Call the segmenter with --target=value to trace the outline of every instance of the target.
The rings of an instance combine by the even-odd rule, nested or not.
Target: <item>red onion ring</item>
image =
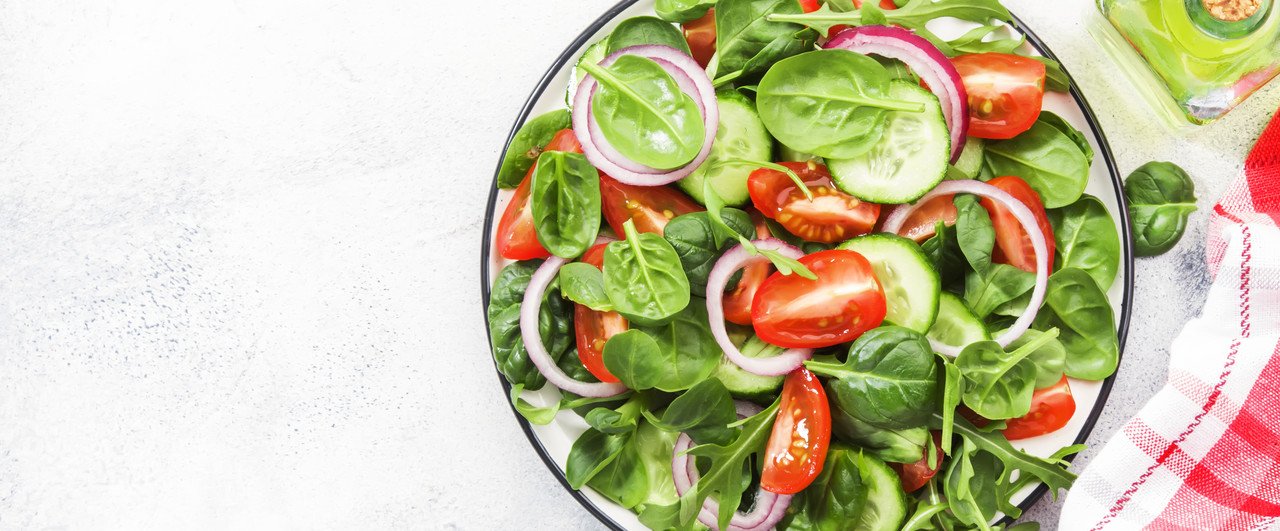
[[[776,376],[788,374],[812,356],[813,349],[792,348],[772,357],[764,358],[753,358],[745,356],[729,338],[724,322],[724,311],[723,304],[724,290],[732,274],[750,264],[768,259],[762,256],[753,255],[741,245],[736,245],[725,253],[714,265],[709,275],[706,290],[706,302],[711,331],[717,342],[731,362],[750,373],[763,376]],[[755,246],[762,249],[774,250],[786,257],[798,260],[805,254],[797,248],[777,239],[768,238],[754,241]]]
[[[1036,258],[1036,280],[1028,306],[1008,330],[995,340],[1003,347],[1018,339],[1031,325],[1044,299],[1048,278],[1048,262],[1047,243],[1033,213],[1021,202],[1006,192],[994,186],[975,180],[952,180],[943,182],[912,204],[902,206],[891,213],[884,223],[883,231],[896,234],[900,232],[907,218],[916,207],[937,196],[958,193],[967,193],[991,199],[1008,209],[1019,222],[1031,241]],[[933,349],[939,353],[954,357],[958,355],[963,347],[956,347],[930,340]]]
[[[626,391],[626,386],[620,383],[584,382],[574,379],[563,372],[551,357],[542,341],[538,326],[540,309],[547,288],[555,278],[560,268],[568,261],[564,258],[553,256],[542,263],[531,277],[521,304],[520,321],[521,335],[530,359],[547,381],[559,389],[585,397],[596,398],[614,396]],[[599,238],[596,244],[613,240],[606,238]]]
[[[785,515],[794,495],[780,495],[757,488],[752,510],[748,513],[736,513],[730,521],[727,531],[761,531],[772,529]],[[672,466],[673,478],[678,496],[683,496],[701,476],[694,465],[694,456],[687,453],[693,445],[690,437],[682,432],[674,444]],[[708,496],[699,512],[698,521],[714,530],[718,530],[719,503]],[[758,413],[763,410],[757,405],[742,401],[735,401],[735,406],[740,420]]]
[[[842,31],[825,44],[824,49],[839,48],[866,54],[873,54],[902,61],[922,79],[943,104],[941,109],[951,133],[951,163],[957,161],[966,142],[969,117],[967,94],[961,76],[948,58],[930,42],[907,29],[880,25],[866,25]]]
[[[692,174],[709,156],[719,123],[719,116],[714,89],[704,70],[689,56],[672,47],[657,45],[638,45],[622,49],[599,62],[600,66],[609,66],[623,55],[636,55],[653,60],[671,76],[683,92],[691,96],[698,105],[706,132],[702,148],[691,162],[675,170],[662,170],[634,162],[619,153],[598,130],[591,112],[592,99],[598,87],[596,80],[589,74],[585,74],[574,97],[572,113],[573,129],[586,157],[597,169],[626,184],[638,186],[658,186],[668,184]]]

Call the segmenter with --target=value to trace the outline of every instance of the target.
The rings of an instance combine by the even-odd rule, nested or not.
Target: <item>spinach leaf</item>
[[[637,325],[658,325],[668,321],[689,304],[691,289],[678,255],[671,244],[656,234],[636,232],[633,221],[629,219],[624,224],[625,240],[610,243],[606,248],[604,259],[604,289],[616,311]]]
[[[769,20],[804,24],[826,35],[834,25],[894,24],[905,27],[924,37],[943,50],[950,48],[947,43],[928,30],[925,24],[939,17],[951,17],[987,25],[993,20],[1009,22],[1012,18],[1008,11],[996,0],[913,0],[900,4],[898,9],[882,11],[873,2],[869,10],[866,2],[861,9],[852,9],[851,3],[842,1],[836,3],[828,2],[814,12],[799,14],[781,13],[769,16]],[[864,14],[872,15],[864,20]]]
[[[652,483],[649,478],[649,469],[643,465],[640,455],[640,449],[630,441],[635,437],[629,437],[627,442],[611,461],[593,475],[586,484],[624,508],[631,509],[645,501],[649,494]]]
[[[877,427],[892,429],[919,427],[937,407],[938,370],[928,341],[922,334],[906,328],[895,326],[883,326],[866,332],[853,343],[846,362],[810,360],[804,365],[816,374],[834,378],[826,384],[831,391],[833,405],[851,416]]]
[[[968,194],[959,194],[953,199],[958,214],[955,226],[959,247],[971,267],[980,274],[985,274],[989,272],[992,264],[992,254],[995,243],[995,233],[989,213],[979,203],[975,196]]]
[[[921,248],[941,277],[941,284],[944,288],[953,289],[958,292],[963,292],[963,285],[965,274],[968,270],[967,260],[962,250],[955,229],[939,220],[935,226],[935,235],[921,244]],[[955,289],[956,285],[960,285],[960,289]]]
[[[600,226],[601,212],[601,200],[598,171],[581,154],[548,150],[540,156],[532,177],[530,205],[537,239],[552,254],[565,258],[574,258],[586,251],[595,241]]]
[[[1044,64],[1046,68],[1046,82],[1045,89],[1057,92],[1069,92],[1070,88],[1070,79],[1062,68],[1059,62],[1048,57],[1042,56],[1028,56]]]
[[[721,244],[717,244],[713,225],[707,212],[695,212],[676,217],[668,223],[664,230],[663,235],[677,253],[694,295],[703,296],[710,271],[727,246]],[[729,208],[723,208],[720,215],[724,222],[731,227],[734,232],[749,239],[754,238],[755,228],[748,214],[740,210]],[[741,274],[737,273],[730,283],[730,288],[734,285]]]
[[[853,158],[871,149],[884,133],[888,110],[921,111],[920,103],[890,99],[887,95],[890,77],[884,66],[868,56],[840,49],[807,52],[782,60],[769,69],[759,83],[757,101],[760,117],[771,134],[788,148],[829,158]]]
[[[1015,37],[1009,37],[988,39],[986,38],[1006,26],[1000,24],[983,24],[946,43],[950,49],[943,52],[951,55],[985,53],[991,52],[1011,54],[1021,47],[1027,38],[1023,35]]]
[[[521,303],[530,278],[542,261],[523,261],[510,264],[500,271],[492,290],[487,311],[489,319],[490,337],[499,371],[514,385],[522,383],[525,389],[536,390],[544,385],[545,379],[529,359],[522,337],[519,323]],[[574,344],[572,308],[559,294],[559,289],[554,286],[548,290],[539,313],[539,330],[545,346],[553,359],[559,360]]]
[[[993,264],[986,275],[971,271],[966,275],[964,296],[966,304],[971,308],[979,319],[984,319],[1004,304],[1016,299],[1033,289],[1035,282],[1035,275],[1006,264]]]
[[[718,366],[722,353],[710,332],[705,305],[700,298],[695,304],[691,304],[666,324],[654,327],[636,326],[632,330],[613,336],[607,341],[603,350],[603,360],[609,371],[632,389],[657,389],[672,392],[688,389],[708,377]]]
[[[641,395],[635,393],[624,403],[615,409],[611,409],[607,407],[597,407],[588,412],[584,418],[588,425],[604,434],[622,434],[634,431],[646,405]]]
[[[953,362],[945,356],[939,356],[939,361],[943,367],[943,388],[941,400],[942,404],[940,434],[940,445],[944,454],[951,455],[951,448],[953,437],[955,409],[961,404],[964,391],[964,379],[960,368]]]
[[[661,362],[663,354],[655,339],[638,329],[632,329],[609,337],[602,350],[602,359],[607,369],[629,388],[637,390],[651,389],[656,386],[662,375],[653,367]]]
[[[588,307],[594,310],[605,312],[613,310],[613,306],[605,292],[603,274],[601,270],[589,264],[580,262],[565,264],[558,273],[558,282],[564,297],[574,302]]]
[[[1056,337],[1059,333],[1057,329],[1051,329],[1054,338],[1046,340],[1041,339],[1047,333],[1033,329],[1029,329],[1020,337],[1008,345],[1007,349],[1018,349],[1034,342],[1041,343],[1036,349],[1027,355],[1027,360],[1031,361],[1035,368],[1035,388],[1040,389],[1051,386],[1059,382],[1064,373],[1067,354],[1066,347]],[[1002,330],[997,335],[1003,334]]]
[[[702,148],[706,133],[701,113],[692,97],[681,90],[672,77],[651,59],[634,55],[623,55],[607,67],[584,62],[580,67],[595,78],[600,86],[592,100],[592,113],[600,132],[617,151],[631,161],[662,170],[678,168],[692,161]]]
[[[639,457],[640,467],[644,469],[648,482],[647,497],[634,508],[638,513],[647,505],[666,505],[674,503],[679,499],[674,487],[671,463],[675,441],[677,437],[676,433],[664,431],[647,422],[642,422],[634,434],[631,443],[635,448]]]
[[[828,450],[825,462],[821,472],[814,481],[793,499],[787,515],[778,527],[790,531],[836,531],[848,528],[858,521],[866,506],[868,495],[868,486],[862,481],[862,474],[858,466],[858,452],[842,445],[832,445]]]
[[[768,21],[767,16],[773,13],[797,13],[801,11],[799,4],[792,0],[721,0],[716,4],[715,17],[717,35],[716,50],[716,77],[720,78],[728,74],[735,77],[764,70],[778,60],[805,50],[804,40],[809,36],[807,49],[811,49],[817,35],[796,24]]]
[[[659,18],[676,23],[683,23],[693,21],[706,15],[709,9],[715,5],[715,0],[655,0],[655,11]]]
[[[647,16],[640,16],[627,19],[618,24],[608,38],[607,56],[629,47],[639,45],[661,45],[671,47],[681,51],[686,54],[691,53],[686,40],[681,32],[669,22],[659,18]]]
[[[929,433],[925,427],[917,427],[898,430],[882,429],[867,423],[850,414],[840,407],[835,407],[831,410],[833,434],[841,440],[855,445],[865,450],[883,461],[902,463],[913,463],[920,460],[928,443]]]
[[[563,109],[559,109],[538,116],[522,124],[508,146],[498,173],[497,184],[499,188],[508,189],[517,187],[551,140],[557,132],[570,127],[570,111]]]
[[[984,164],[993,175],[1015,175],[1021,177],[1039,193],[1047,209],[1061,207],[1075,202],[1083,192],[1089,176],[1089,160],[1073,140],[1050,123],[1040,119],[1028,130],[1009,140],[990,141],[986,145]]]
[[[1052,126],[1072,140],[1085,156],[1087,161],[1092,162],[1094,155],[1094,151],[1086,136],[1063,118],[1053,112],[1042,110],[1039,116],[1038,120]]]
[[[675,399],[662,414],[661,420],[651,422],[656,426],[662,429],[674,432],[687,432],[696,443],[728,444],[737,433],[727,426],[738,419],[732,396],[720,380],[714,378],[710,378],[700,382]]]
[[[956,359],[956,364],[965,380],[962,396],[964,404],[983,417],[996,420],[1020,417],[1029,412],[1037,380],[1037,369],[1035,361],[1028,356],[1058,336],[1057,329],[1048,332],[1034,335],[1023,345],[1008,353],[994,341],[983,341],[967,345]]]
[[[1036,328],[1045,329],[1055,327],[1061,330],[1059,339],[1067,349],[1065,373],[1069,376],[1089,380],[1102,380],[1114,373],[1119,362],[1119,349],[1113,312],[1109,300],[1089,274],[1082,270],[1074,268],[1065,268],[1053,274],[1049,279],[1045,302],[1034,321]]]
[[[565,476],[571,487],[578,490],[604,469],[620,455],[631,438],[631,433],[615,434],[606,434],[594,429],[587,429],[572,445],[566,461]]]
[[[1129,205],[1128,210],[1133,224],[1135,253],[1139,256],[1154,256],[1165,253],[1174,246],[1184,234],[1188,218],[1197,208],[1194,185],[1189,175],[1173,163],[1152,161],[1142,165],[1126,178],[1124,186]]]
[[[1116,276],[1120,258],[1120,242],[1115,223],[1104,205],[1096,198],[1086,194],[1079,200],[1065,207],[1048,211],[1048,217],[1053,227],[1056,244],[1056,268],[1074,267],[1086,271],[1104,291],[1110,288]]]
[[[532,424],[541,425],[547,425],[553,420],[559,411],[589,406],[602,403],[617,402],[621,399],[627,400],[629,392],[617,396],[597,398],[589,397],[575,397],[563,391],[562,396],[559,400],[548,406],[536,406],[523,399],[524,384],[516,384],[511,387],[509,397],[518,413]],[[567,374],[581,381],[594,381],[594,377],[580,377],[566,370]],[[561,369],[565,370],[564,361],[570,359],[566,357],[561,359]],[[583,366],[575,357],[572,361],[579,366]]]

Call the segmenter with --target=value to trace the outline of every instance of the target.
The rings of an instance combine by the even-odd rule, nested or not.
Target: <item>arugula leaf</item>
[[[911,0],[894,10],[882,11],[877,8],[867,9],[865,2],[863,8],[839,12],[829,3],[823,5],[817,11],[800,14],[774,14],[767,18],[772,21],[800,23],[813,28],[824,34],[828,34],[834,25],[862,25],[870,23],[895,24],[911,29],[936,44],[946,43],[926,29],[926,23],[940,17],[951,17],[987,25],[993,20],[1009,22],[1012,18],[1009,12],[996,0]],[[865,12],[875,12],[871,16],[872,22],[864,21]]]

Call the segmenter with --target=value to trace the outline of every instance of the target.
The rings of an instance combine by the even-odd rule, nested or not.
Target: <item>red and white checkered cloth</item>
[[[1063,508],[1059,529],[1070,531],[1150,529],[1163,530],[1280,530],[1280,115],[1275,115],[1247,160],[1245,175],[1233,184],[1213,210],[1206,256],[1215,279],[1200,317],[1189,322],[1172,344],[1168,381],[1162,390],[1106,444],[1075,483]],[[1148,368],[1128,367],[1139,372]]]

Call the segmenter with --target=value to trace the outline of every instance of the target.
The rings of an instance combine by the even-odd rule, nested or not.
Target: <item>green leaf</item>
[[[1009,140],[989,141],[986,145],[984,165],[995,175],[1016,175],[1025,180],[1041,197],[1046,208],[1056,208],[1071,204],[1081,197],[1088,180],[1090,161],[1073,140],[1053,125],[1042,120],[1032,125],[1030,129]]]
[[[842,445],[831,445],[821,472],[814,481],[793,499],[788,510],[789,516],[780,523],[779,529],[796,530],[835,530],[846,529],[859,520],[867,505],[868,487],[864,482],[858,464],[858,452]]]
[[[634,395],[616,409],[601,407],[593,409],[584,416],[584,420],[594,429],[605,434],[620,434],[632,432],[636,429],[638,420],[645,409],[645,403],[640,395]]]
[[[835,379],[827,383],[833,405],[853,417],[878,427],[892,429],[920,427],[937,408],[938,369],[927,339],[920,333],[899,326],[883,326],[866,332],[853,343],[846,362],[811,360],[804,363],[806,367],[817,374]]]
[[[1189,215],[1197,209],[1194,184],[1189,175],[1178,166],[1168,162],[1153,162],[1142,165],[1125,179],[1125,192],[1129,204],[1128,209],[1133,225],[1135,254],[1139,256],[1155,256],[1168,251],[1180,240],[1185,231]]]
[[[523,384],[525,389],[534,390],[539,389],[545,384],[545,379],[529,359],[524,344],[519,323],[521,305],[531,276],[542,261],[523,261],[510,264],[500,271],[492,289],[487,311],[494,357],[499,370],[512,385]],[[553,359],[558,360],[574,345],[573,308],[559,294],[559,289],[554,286],[548,289],[539,313],[539,329],[544,345]]]
[[[989,522],[995,515],[998,509],[996,480],[1002,469],[1002,464],[991,454],[980,451],[969,439],[964,439],[945,476],[944,489],[952,514],[965,524],[984,530],[990,529]]]
[[[992,254],[995,243],[995,234],[991,219],[986,209],[981,206],[975,196],[968,194],[957,194],[954,201],[958,214],[955,228],[960,249],[966,258],[971,267],[980,274],[987,274],[990,270],[992,263]]]
[[[1038,120],[1053,127],[1065,135],[1076,144],[1076,145],[1085,156],[1087,161],[1092,162],[1094,156],[1094,152],[1090,143],[1085,135],[1060,116],[1050,111],[1042,110],[1039,116]]]
[[[960,405],[965,388],[962,372],[958,366],[950,360],[940,356],[943,365],[944,383],[942,400],[941,427],[941,447],[945,455],[951,455],[951,447],[953,440],[954,421],[956,409]]]
[[[715,233],[717,229],[711,221],[708,212],[696,212],[678,216],[668,223],[663,232],[663,238],[669,242],[678,255],[694,295],[703,296],[711,269],[727,248],[721,243],[717,243]],[[720,213],[722,220],[735,234],[749,238],[755,236],[755,228],[748,214],[740,210],[725,207]],[[730,280],[730,288],[736,284],[736,278]]]
[[[499,188],[508,189],[517,187],[542,153],[544,148],[560,130],[570,128],[570,111],[563,109],[558,109],[538,116],[522,124],[508,146],[498,173],[497,184]]]
[[[984,319],[1002,305],[1032,290],[1035,283],[1035,275],[1006,264],[993,264],[989,272],[984,275],[974,272],[967,273],[965,280],[965,302],[978,318]]]
[[[793,44],[796,35],[806,28],[796,24],[769,21],[767,17],[773,13],[800,13],[800,5],[793,0],[722,0],[716,4],[715,19],[717,34],[716,51],[717,57],[716,72],[723,74],[738,72],[758,71],[772,64],[771,58],[781,59],[781,55],[795,51]]]
[[[625,240],[610,243],[606,248],[604,259],[604,289],[616,311],[633,323],[640,325],[657,325],[667,322],[689,304],[691,289],[679,257],[674,248],[659,235],[648,233],[638,233],[630,219],[624,224]]]
[[[598,172],[581,154],[555,151],[547,151],[540,156],[532,177],[530,204],[537,240],[552,254],[565,258],[574,258],[582,254],[594,243],[600,226],[601,204]]]
[[[660,375],[651,368],[664,356],[656,341],[646,333],[637,329],[632,329],[612,336],[607,340],[602,352],[602,358],[607,369],[629,388],[637,390],[651,389],[657,385]]]
[[[1054,273],[1049,279],[1045,302],[1034,322],[1036,327],[1042,329],[1059,328],[1061,333],[1059,339],[1066,348],[1065,373],[1070,377],[1092,380],[1102,380],[1114,373],[1119,363],[1119,349],[1113,312],[1109,300],[1090,275],[1081,269],[1067,268]]]
[[[702,148],[707,133],[697,104],[690,95],[683,92],[670,75],[651,59],[634,55],[623,55],[607,67],[586,63],[579,66],[595,78],[600,85],[592,100],[592,113],[601,134],[621,155],[634,162],[662,170],[675,169],[692,161]]]
[[[695,385],[674,400],[663,413],[660,421],[654,423],[657,427],[674,432],[686,432],[698,443],[728,444],[737,433],[728,426],[738,420],[732,396],[719,379],[709,378]]]
[[[715,0],[655,0],[655,11],[659,18],[670,22],[681,23],[689,22],[705,16],[709,9],[715,5]]]
[[[1037,380],[1037,369],[1035,361],[1028,356],[1056,338],[1058,331],[1054,329],[1046,333],[1035,334],[1023,345],[1008,353],[994,341],[983,341],[971,344],[963,349],[955,362],[965,380],[962,396],[964,404],[983,417],[995,420],[1021,417],[1029,413]]]
[[[649,469],[645,467],[640,455],[640,450],[635,443],[625,445],[612,461],[590,478],[587,485],[626,509],[632,509],[648,499],[652,483],[649,478]]]
[[[613,310],[613,306],[604,290],[604,278],[601,270],[590,264],[575,262],[564,265],[560,270],[558,276],[560,288],[564,296],[568,299],[597,311],[606,312]]]
[[[611,55],[628,47],[639,45],[661,45],[677,49],[687,55],[691,53],[686,40],[680,30],[669,22],[660,18],[645,16],[627,18],[619,24],[610,35],[608,39],[607,55]]]
[[[1008,26],[1001,24],[983,24],[969,31],[957,38],[946,42],[950,48],[948,55],[987,53],[991,52],[1011,54],[1021,47],[1027,38],[1023,35],[1019,35],[1015,37],[999,37],[992,39],[986,38]]]
[[[636,329],[644,332],[654,339],[659,348],[659,358],[649,358],[650,365],[646,370],[656,376],[654,387],[664,391],[673,392],[685,390],[706,379],[714,372],[723,357],[723,353],[711,332],[704,299],[696,299],[666,324],[655,326],[636,325]]]
[[[827,34],[834,25],[864,25],[869,23],[894,24],[914,30],[936,44],[947,45],[927,30],[925,26],[928,22],[941,17],[951,17],[987,25],[993,20],[1009,22],[1012,18],[1008,11],[996,0],[910,0],[895,10],[881,11],[877,8],[872,8],[881,14],[873,22],[863,21],[863,10],[856,9],[842,1],[838,7],[844,11],[838,11],[830,1],[814,12],[799,14],[782,13],[769,16],[769,20],[802,24]]]
[[[1102,290],[1108,290],[1113,283],[1119,267],[1120,255],[1120,242],[1115,222],[1105,206],[1096,198],[1086,194],[1074,203],[1065,207],[1048,211],[1048,216],[1054,230],[1056,249],[1056,265],[1058,269],[1072,267],[1084,270],[1094,279]]]
[[[622,434],[605,434],[593,429],[588,429],[572,445],[566,461],[565,473],[566,479],[574,489],[580,489],[620,455],[631,437],[630,433]]]
[[[1055,338],[1046,340],[1041,338],[1047,333],[1034,329],[1029,329],[1005,348],[1009,350],[1017,350],[1034,342],[1040,345],[1027,355],[1027,360],[1033,363],[1035,367],[1035,389],[1042,389],[1057,384],[1061,379],[1064,373],[1067,353],[1066,348],[1056,337],[1059,333],[1057,329],[1049,330]],[[1002,331],[995,335],[1003,335]]]
[[[1070,88],[1070,79],[1062,68],[1060,63],[1053,59],[1043,56],[1028,56],[1044,64],[1046,68],[1046,89],[1051,91],[1062,92],[1069,92]]]
[[[921,427],[893,430],[876,427],[859,419],[839,407],[832,407],[832,433],[840,440],[853,444],[884,461],[900,463],[914,463],[921,459],[930,438],[928,429]]]

